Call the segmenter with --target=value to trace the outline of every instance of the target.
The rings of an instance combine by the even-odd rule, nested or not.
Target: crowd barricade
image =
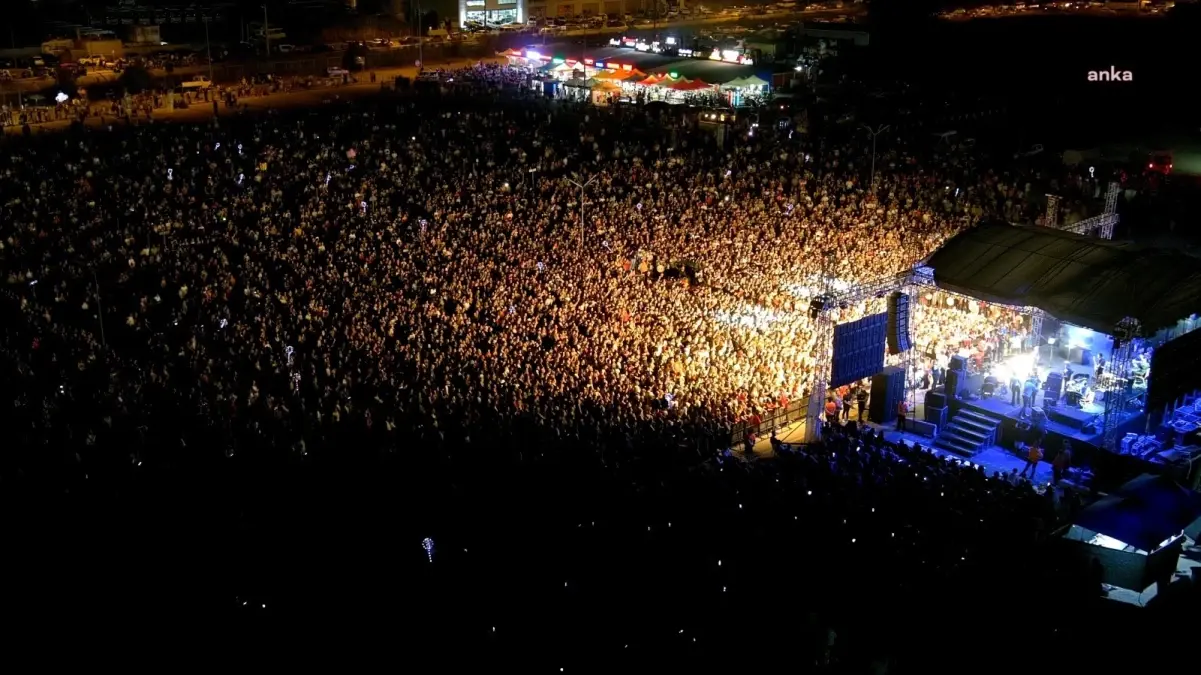
[[[789,425],[804,418],[807,410],[807,402],[804,400],[790,401],[786,407],[776,407],[761,414],[757,425],[749,421],[738,422],[732,425],[730,436],[732,445],[741,444],[746,438],[748,433],[753,433],[759,437],[769,436],[772,431]]]

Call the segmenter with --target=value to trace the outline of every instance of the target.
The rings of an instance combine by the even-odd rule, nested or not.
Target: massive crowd
[[[762,573],[761,549],[739,548],[739,536],[766,545],[769,531],[745,534],[752,515],[774,522],[785,514],[853,570],[885,555],[905,588],[996,567],[1002,546],[1043,537],[1068,501],[1056,490],[1040,497],[1030,488],[850,429],[771,468],[744,465],[725,454],[731,425],[773,405],[806,396],[822,349],[806,310],[815,279],[865,280],[905,270],[972,221],[1014,208],[1022,180],[897,139],[881,152],[876,188],[865,185],[862,142],[743,133],[723,148],[687,119],[631,106],[605,110],[548,102],[497,86],[512,76],[486,67],[457,73],[459,93],[221,120],[221,126],[146,126],[25,138],[6,150],[0,191],[5,310],[4,379],[11,443],[0,470],[5,483],[82,486],[186,461],[333,462],[381,455],[419,463],[429,471],[417,484],[446,482],[454,503],[511,515],[508,490],[495,501],[463,493],[465,479],[435,478],[434,473],[561,462],[598,467],[643,491],[601,517],[608,533],[576,542],[580,577],[605,574],[594,556],[599,542],[634,548],[620,527],[645,521],[650,538],[671,525],[655,509],[671,510],[698,560],[723,554],[749,576]],[[918,343],[945,343],[936,353],[995,338],[987,308],[947,306],[939,298],[916,311]],[[682,579],[727,590],[742,583],[707,567],[679,570]],[[588,505],[566,498],[539,536],[554,537]],[[471,531],[504,558],[496,533],[513,528],[498,516]],[[703,538],[700,512],[727,526],[719,537]],[[674,561],[676,541],[644,544]],[[472,537],[453,527],[454,555]],[[668,505],[677,499],[700,510],[689,514]],[[808,572],[838,575],[831,561]],[[1029,580],[1044,577],[1024,558]],[[605,625],[616,646],[621,628]]]

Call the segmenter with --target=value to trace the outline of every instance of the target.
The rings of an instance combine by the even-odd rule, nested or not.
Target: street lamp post
[[[872,140],[872,154],[870,180],[869,186],[874,189],[874,177],[876,154],[876,142],[878,135],[888,130],[890,125],[882,125],[874,130],[869,125],[862,125],[868,132]]]
[[[423,19],[421,11],[420,0],[416,2],[417,19],[419,56],[418,59],[419,64],[418,71],[419,75],[424,69],[423,46],[424,42],[423,35]]]
[[[103,310],[98,279],[94,267],[92,270],[94,285],[95,300],[97,305],[97,310],[103,347],[107,350],[107,344],[105,332]]]
[[[594,176],[587,181],[583,183],[570,179],[568,181],[580,188],[580,242],[581,252],[583,252],[585,235],[585,189],[594,181],[599,177],[599,174]]]
[[[211,51],[211,46],[209,38],[209,18],[206,14],[204,18],[206,41],[206,50],[208,61],[210,87],[213,82],[213,69]]]
[[[262,8],[264,12],[264,24],[263,28],[266,51],[266,56],[270,56],[270,36],[268,21],[268,9],[267,4],[263,4]]]

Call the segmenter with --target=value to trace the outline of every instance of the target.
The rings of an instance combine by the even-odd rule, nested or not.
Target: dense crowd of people
[[[904,271],[967,225],[1011,208],[1017,178],[958,157],[951,163],[902,138],[881,153],[876,186],[866,185],[862,142],[745,130],[724,147],[688,118],[631,106],[603,110],[543,100],[516,88],[512,72],[488,67],[455,72],[453,93],[386,98],[359,106],[228,119],[218,125],[125,127],[22,139],[5,152],[0,190],[0,267],[4,275],[4,387],[12,444],[0,468],[3,483],[85,491],[100,481],[131,481],[148,471],[224,462],[302,467],[381,459],[424,467],[403,484],[435,503],[469,505],[487,524],[442,523],[431,565],[474,571],[486,560],[536,585],[565,563],[581,579],[626,598],[613,584],[639,575],[612,569],[644,547],[656,570],[686,552],[702,567],[674,566],[671,598],[687,608],[715,602],[746,580],[777,567],[795,582],[860,573],[886,559],[891,569],[868,587],[915,590],[1006,566],[1032,580],[1048,576],[1012,543],[1042,541],[1072,500],[1058,491],[1037,495],[1028,483],[995,477],[852,427],[764,467],[730,457],[730,427],[763,410],[810,394],[818,360],[830,358],[806,309],[814,288],[831,278],[848,284]],[[948,306],[941,297],[919,299],[915,334],[940,357],[993,340],[998,322],[1019,334],[1028,328],[1010,309]],[[820,610],[821,640],[806,662],[871,661],[876,653],[839,654],[828,609],[842,601],[832,597]],[[650,633],[651,616],[620,626],[582,617],[616,649]],[[568,559],[526,560],[542,539],[558,541],[564,527],[585,528],[583,512],[595,514],[587,536],[562,545]],[[577,468],[569,489],[514,476],[512,467],[531,466],[549,483],[560,465]],[[729,617],[708,611],[680,634],[719,638]],[[632,523],[646,523],[646,539],[629,539]],[[910,648],[888,643],[887,652],[917,657]],[[790,517],[793,541],[776,541]],[[467,488],[503,477],[507,487]]]

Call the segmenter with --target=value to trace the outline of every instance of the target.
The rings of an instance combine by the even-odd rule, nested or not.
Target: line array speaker
[[[889,295],[888,304],[888,330],[887,341],[889,354],[895,355],[910,350],[909,327],[909,314],[910,298],[906,293],[895,292]]]
[[[887,337],[887,314],[881,313],[852,322],[836,325],[834,333],[830,387],[838,387],[871,376],[879,372],[883,366]]]

